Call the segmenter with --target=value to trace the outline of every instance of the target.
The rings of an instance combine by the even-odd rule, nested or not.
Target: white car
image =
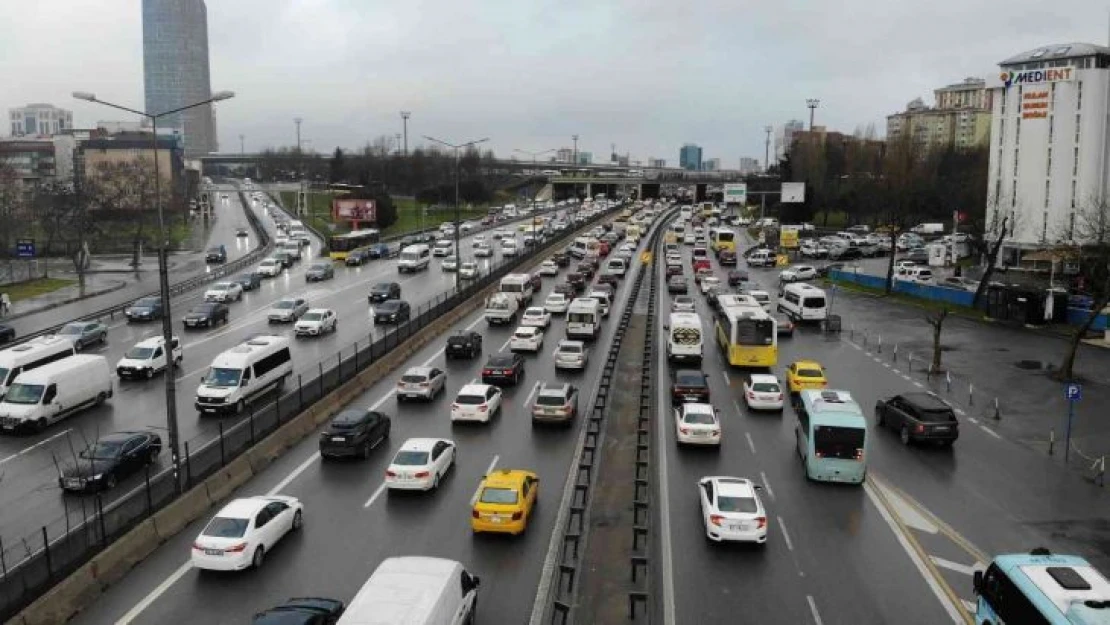
[[[116,368],[117,375],[121,378],[141,377],[149,379],[156,373],[165,370],[168,365],[165,351],[163,347],[165,342],[163,336],[156,336],[141,341],[125,353],[123,357],[118,362]],[[172,339],[172,357],[175,365],[179,365],[183,358],[183,350],[179,338],[175,336]]]
[[[569,306],[570,300],[564,293],[551,293],[546,297],[544,304],[544,310],[553,314],[562,314],[566,313]]]
[[[260,276],[267,277],[276,277],[282,274],[284,270],[284,266],[281,261],[271,258],[262,260],[258,267],[257,272]]]
[[[451,406],[450,416],[452,423],[462,421],[474,421],[488,423],[494,414],[500,410],[502,402],[502,392],[500,388],[492,385],[482,384],[467,384],[459,392]]]
[[[721,282],[719,278],[715,276],[704,276],[700,282],[699,287],[703,295],[708,293],[711,289],[719,289],[721,285]]]
[[[472,239],[472,247],[476,248],[482,245],[486,244],[486,238],[484,234],[475,234]]]
[[[318,336],[329,332],[333,332],[337,330],[337,315],[334,310],[323,308],[310,309],[301,316],[296,322],[294,326],[294,330],[295,336]]]
[[[204,294],[204,300],[211,302],[224,302],[237,301],[241,300],[243,293],[242,286],[237,282],[217,282],[210,287]]]
[[[446,257],[454,254],[454,245],[453,241],[446,239],[440,239],[435,242],[432,251],[432,255],[436,257]]]
[[[544,307],[529,307],[524,312],[521,318],[521,326],[525,326],[546,329],[550,325],[551,319],[551,313],[547,311]]]
[[[385,484],[389,490],[429,490],[438,489],[440,481],[443,477],[454,465],[457,450],[455,442],[448,439],[426,438],[410,438],[403,443],[394,456],[386,471]]]
[[[542,347],[544,336],[543,330],[539,328],[530,326],[519,326],[514,332],[509,341],[509,350],[513,352],[524,351],[539,352]]]
[[[710,404],[700,403],[686,403],[673,410],[676,430],[676,439],[679,444],[715,445],[719,446],[721,441],[721,425],[715,409]]]
[[[762,487],[747,479],[722,476],[710,476],[699,479],[698,486],[701,512],[706,538],[715,542],[731,541],[756,543],[762,545],[766,543],[768,522],[766,510],[758,494]]]
[[[515,239],[502,239],[501,244],[501,252],[503,256],[514,257],[518,255],[519,251],[519,247]]]
[[[477,278],[479,274],[479,267],[477,263],[472,261],[462,262],[459,268],[459,274],[461,279],[471,280]]]
[[[453,272],[458,270],[458,256],[447,256],[442,259],[441,264],[441,269],[446,272]]]
[[[426,401],[433,401],[441,392],[445,391],[446,379],[446,372],[436,367],[410,367],[402,376],[396,386],[396,394],[398,403],[413,399],[422,399]]]
[[[784,396],[782,386],[776,376],[768,374],[753,374],[743,383],[743,392],[747,408],[754,410],[783,410]]]
[[[671,312],[696,312],[695,302],[693,298],[687,295],[677,295],[672,298],[671,307]]]
[[[310,309],[306,299],[297,297],[285,297],[276,302],[269,310],[267,317],[269,323],[286,322],[293,322],[297,320]]]
[[[556,276],[559,272],[559,266],[554,260],[545,260],[540,267],[539,274],[546,276]]]
[[[193,542],[191,550],[191,561],[194,568],[208,570],[229,571],[260,567],[267,552],[289,532],[301,529],[303,525],[303,505],[296,498],[288,496],[257,496],[234,500],[223,507],[205,527]]]
[[[817,271],[815,267],[808,265],[798,265],[791,268],[786,269],[780,272],[779,278],[780,282],[790,282],[810,280],[817,278]]]

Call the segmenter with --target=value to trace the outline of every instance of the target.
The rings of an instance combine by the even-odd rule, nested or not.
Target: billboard
[[[374,200],[364,199],[333,199],[333,220],[338,221],[363,222],[376,223],[376,208]]]
[[[787,248],[799,248],[799,242],[800,226],[792,225],[783,225],[780,229],[780,247]]]
[[[781,203],[804,203],[805,199],[805,182],[783,182],[781,188]]]
[[[737,203],[742,205],[746,205],[747,195],[747,187],[746,183],[731,183],[723,185],[723,199],[725,203]]]

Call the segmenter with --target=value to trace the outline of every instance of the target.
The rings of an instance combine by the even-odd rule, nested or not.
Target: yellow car
[[[822,389],[828,386],[827,378],[821,364],[812,360],[802,360],[791,363],[787,369],[786,379],[789,390],[792,394],[808,389]]]
[[[539,478],[534,472],[524,470],[501,469],[487,475],[480,484],[475,502],[472,507],[471,526],[474,532],[491,532],[519,534],[526,529],[537,499]]]

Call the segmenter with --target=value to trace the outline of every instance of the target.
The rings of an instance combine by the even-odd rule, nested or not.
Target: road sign
[[[1065,388],[1065,397],[1070,402],[1079,402],[1082,398],[1082,388],[1081,384],[1075,383],[1068,383]]]
[[[649,251],[644,251],[641,255],[641,263],[645,265],[652,263],[653,257],[653,253]]]
[[[17,239],[16,246],[17,258],[34,258],[36,255],[36,250],[35,239]]]
[[[736,203],[742,206],[746,204],[747,192],[747,187],[746,183],[723,184],[723,199],[726,204],[732,203]]]

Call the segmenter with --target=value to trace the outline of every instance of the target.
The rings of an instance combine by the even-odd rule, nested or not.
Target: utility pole
[[[577,145],[579,138],[579,134],[573,134],[572,137],[574,147],[573,148],[573,161],[572,165],[578,165],[577,149]]]
[[[771,139],[771,134],[773,130],[772,126],[769,125],[764,127],[766,135],[765,144],[765,169],[764,167],[765,174],[769,169],[769,150]]]
[[[241,150],[240,151],[241,154],[245,154],[245,135],[241,134],[239,134],[240,146]]]
[[[456,264],[455,279],[455,288],[457,292],[461,288],[459,267],[462,261],[460,245],[461,216],[459,194],[459,172],[460,150],[471,147],[489,141],[489,137],[458,144],[453,144],[424,134],[423,139],[451,148],[454,152],[455,170],[455,214],[454,235]]]
[[[296,148],[298,163],[298,185],[297,200],[295,209],[297,216],[304,216],[307,212],[307,196],[304,183],[304,174],[303,157],[301,137],[301,126],[303,119],[297,116],[294,120],[296,127]]]
[[[406,111],[401,111],[400,114],[402,118],[403,122],[403,153],[406,157],[408,155],[407,140],[407,122],[412,112]]]
[[[395,138],[397,142],[397,149],[399,153],[401,150],[401,146],[402,134],[400,133],[395,133]]]
[[[807,99],[806,102],[807,107],[810,109],[810,126],[809,130],[812,131],[814,130],[814,119],[815,109],[819,106],[820,100],[815,98],[813,99]]]

